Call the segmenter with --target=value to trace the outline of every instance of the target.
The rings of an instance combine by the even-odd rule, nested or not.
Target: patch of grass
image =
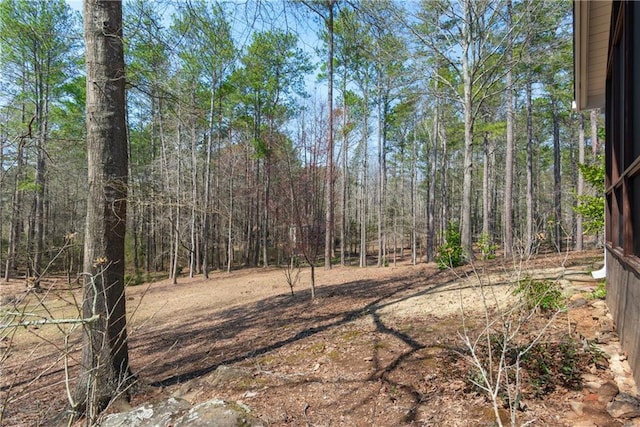
[[[166,279],[169,277],[168,273],[162,272],[148,273],[144,273],[138,269],[138,271],[126,273],[125,276],[125,286],[137,286],[146,283],[151,283],[162,280]]]
[[[338,360],[340,358],[340,354],[337,350],[333,350],[329,352],[328,355],[329,358],[334,361]]]
[[[355,330],[351,330],[342,334],[342,339],[346,341],[351,341],[360,336],[361,335],[361,331]]]
[[[604,300],[606,297],[606,285],[605,281],[600,281],[597,285],[596,289],[591,292],[588,296],[588,299],[595,300],[593,299],[597,299]]]
[[[125,274],[125,279],[124,279],[126,286],[136,286],[141,284],[145,282],[145,279],[143,274],[139,271],[138,272]]]
[[[320,353],[324,352],[325,348],[325,344],[322,342],[317,342],[310,345],[310,346],[306,348],[306,351],[310,353]]]
[[[266,355],[261,357],[257,360],[258,365],[265,366],[271,366],[275,364],[281,360],[282,359],[274,355]]]
[[[383,341],[379,341],[374,344],[374,349],[384,349],[388,347],[386,343]]]

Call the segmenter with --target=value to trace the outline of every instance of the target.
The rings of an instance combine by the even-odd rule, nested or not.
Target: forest
[[[124,3],[123,39],[126,68],[126,130],[129,171],[125,241],[127,282],[133,284],[158,276],[207,275],[211,271],[302,262],[313,265],[387,266],[406,256],[414,263],[435,261],[457,237],[461,260],[490,256],[527,257],[540,250],[563,251],[598,244],[602,223],[598,189],[585,182],[585,175],[598,184],[603,138],[599,111],[587,115],[573,111],[572,2],[527,0],[477,1],[197,1],[132,0]],[[64,271],[72,281],[81,275],[87,192],[84,53],[81,12],[63,1],[3,0],[0,4],[0,258],[4,279],[29,278],[37,288],[41,276]]]
[[[610,375],[601,345],[613,340],[614,324],[607,316],[604,285],[590,275],[600,265],[604,223],[603,118],[600,111],[578,112],[573,107],[573,19],[570,0],[124,0],[0,0],[0,425],[95,425],[138,404],[165,398],[173,406],[163,425],[190,425],[192,414],[216,401],[240,411],[243,425],[387,425],[433,421],[434,425],[466,425],[469,420],[494,419],[498,425],[568,420],[567,398],[577,418],[588,417],[580,405],[595,394],[575,394]],[[255,424],[248,421],[246,399],[255,410]]]

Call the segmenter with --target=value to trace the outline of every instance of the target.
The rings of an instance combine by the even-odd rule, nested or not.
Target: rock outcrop
[[[145,404],[126,412],[108,415],[98,424],[102,427],[208,427],[255,427],[265,425],[249,413],[250,409],[241,403],[229,402],[217,399],[206,401],[192,406],[188,401],[178,398],[172,397],[166,400],[151,404]]]

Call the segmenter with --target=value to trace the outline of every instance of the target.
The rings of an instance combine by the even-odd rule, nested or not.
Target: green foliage
[[[566,307],[566,299],[563,294],[560,285],[557,281],[547,280],[537,280],[529,278],[521,279],[513,293],[522,297],[524,301],[525,305],[528,309],[539,309],[544,312],[561,310]]]
[[[515,369],[519,369],[522,385],[522,393],[525,398],[542,398],[552,393],[559,387],[571,390],[580,390],[582,386],[582,374],[590,365],[602,369],[606,368],[606,358],[599,349],[591,344],[584,346],[582,342],[569,335],[562,337],[557,341],[551,342],[538,342],[534,344],[527,342],[505,348],[502,335],[496,334],[489,337],[489,343],[480,344],[478,348],[478,355],[483,362],[485,366],[489,366],[489,354],[494,358],[504,354],[508,375],[511,382],[515,381]],[[478,385],[484,382],[481,374],[477,367],[473,365],[466,374],[466,380],[469,391],[484,392]]]
[[[496,255],[496,251],[499,246],[492,240],[490,236],[483,232],[480,237],[477,244],[478,248],[482,255],[482,260],[494,259]]]
[[[40,186],[34,181],[33,177],[29,177],[29,179],[25,180],[22,181],[18,183],[18,189],[19,191],[28,192],[37,192],[40,188]]]
[[[451,221],[449,224],[445,233],[445,243],[437,248],[436,261],[439,269],[453,268],[463,264],[463,252],[461,244],[461,237],[458,223]]]
[[[578,203],[574,209],[579,214],[583,216],[584,220],[584,229],[586,234],[595,234],[600,232],[604,229],[605,223],[604,216],[604,195],[605,169],[604,162],[601,157],[598,162],[594,164],[580,164],[579,168],[586,182],[592,186],[596,190],[596,195],[586,195],[578,196]]]
[[[595,290],[592,291],[588,296],[589,299],[600,299],[604,300],[606,297],[606,285],[605,281],[600,281],[602,282],[599,282]]]
[[[579,342],[569,337],[568,339],[552,343],[537,343],[523,356],[522,365],[526,372],[526,381],[530,386],[534,397],[542,397],[551,393],[559,386],[572,390],[580,390],[582,386],[582,380],[581,373],[592,358],[588,351],[584,349]]]

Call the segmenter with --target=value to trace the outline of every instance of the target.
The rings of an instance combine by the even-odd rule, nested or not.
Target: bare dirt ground
[[[588,271],[603,259],[600,251],[540,256],[521,266],[506,265],[500,260],[440,272],[434,265],[401,263],[385,268],[336,267],[330,271],[317,269],[318,296],[310,299],[308,268],[291,296],[283,271],[276,268],[215,272],[205,281],[202,277],[180,278],[177,286],[165,281],[127,288],[131,365],[140,382],[131,395],[131,406],[176,395],[193,403],[215,398],[245,403],[265,425],[364,426],[419,425],[493,425],[495,418],[488,399],[469,381],[474,372],[464,358],[465,352],[460,333],[465,323],[470,335],[484,326],[484,307],[501,310],[513,299],[512,284],[518,274],[537,274],[560,279],[568,269]],[[72,332],[66,346],[63,340],[70,326],[29,326],[4,337],[0,345],[0,408],[5,408],[1,425],[52,425],[52,419],[64,410],[66,403],[64,364],[68,363],[71,379],[77,374],[80,340],[78,331]],[[580,383],[558,382],[553,375],[539,379],[540,367],[529,374],[535,381],[523,385],[523,405],[517,415],[519,424],[568,425],[599,420],[586,425],[623,425],[602,412],[577,411],[575,403],[588,402],[589,394]],[[551,323],[540,350],[553,355],[562,339],[593,340],[598,333],[598,321],[587,305],[572,309]],[[62,280],[45,283],[46,293],[29,295],[22,301],[43,317],[75,317],[81,291],[67,288]],[[569,367],[586,374],[606,380],[612,377],[606,361],[596,361],[592,353],[576,354]],[[24,295],[24,283],[0,284],[4,303]],[[526,324],[531,337],[550,320],[540,315]],[[595,284],[583,275],[580,282],[564,281],[588,292]],[[130,406],[122,403],[110,411]],[[557,363],[566,369],[569,362]]]

